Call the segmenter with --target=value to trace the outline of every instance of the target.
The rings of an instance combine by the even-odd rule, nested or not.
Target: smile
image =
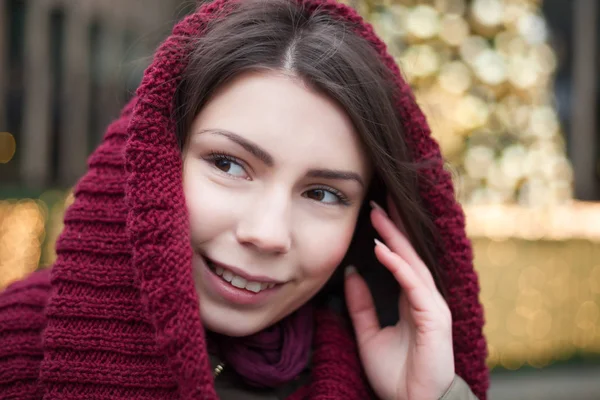
[[[258,293],[264,290],[272,288],[276,286],[276,283],[270,282],[250,281],[243,277],[236,274],[223,266],[217,265],[210,259],[206,258],[206,262],[211,271],[221,278],[222,280],[239,289],[244,289],[254,293]]]

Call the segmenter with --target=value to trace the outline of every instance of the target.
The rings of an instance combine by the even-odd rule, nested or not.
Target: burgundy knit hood
[[[110,126],[102,143],[89,159],[89,170],[76,187],[76,200],[66,213],[64,230],[57,244],[57,261],[51,272],[52,291],[46,307],[47,325],[43,335],[43,358],[40,375],[46,399],[217,399],[214,386],[191,268],[192,250],[182,182],[182,158],[175,132],[173,100],[185,66],[185,50],[191,39],[200,35],[208,22],[234,3],[228,0],[217,0],[204,6],[175,26],[173,32],[159,48],[145,74],[135,97],[124,109],[119,119]],[[485,362],[486,346],[482,335],[483,313],[478,298],[478,281],[472,265],[472,251],[464,229],[464,214],[455,200],[450,175],[444,171],[439,147],[432,138],[424,116],[384,44],[354,10],[331,0],[297,0],[311,12],[318,8],[357,27],[356,32],[371,43],[393,74],[400,93],[397,105],[409,145],[416,162],[429,161],[434,166],[423,172],[435,186],[422,183],[419,190],[428,213],[432,216],[443,248],[448,249],[439,262],[446,279],[449,306],[452,312],[456,371],[466,381],[481,400],[485,400],[488,378]],[[293,395],[292,399],[324,399],[363,400],[369,397],[368,383],[364,379],[353,338],[330,313],[317,313],[313,347],[311,382]]]

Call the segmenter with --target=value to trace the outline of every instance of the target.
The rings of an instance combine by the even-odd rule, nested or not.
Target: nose
[[[264,195],[250,205],[240,219],[236,230],[236,234],[238,242],[246,246],[252,246],[262,253],[275,254],[286,254],[290,249],[292,241],[290,229],[289,201],[283,193],[269,195],[268,197]]]

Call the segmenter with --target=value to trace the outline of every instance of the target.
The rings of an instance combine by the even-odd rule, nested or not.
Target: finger
[[[408,235],[401,217],[395,204],[391,196],[387,194],[387,209],[389,210],[389,214],[390,218],[395,225],[399,227],[399,229],[406,238],[409,244]],[[436,296],[443,304],[447,306],[445,301],[443,297],[439,291],[431,270],[427,266],[421,259],[415,251],[414,252],[415,258],[408,258],[412,262],[419,262],[425,270],[423,273],[423,278],[428,280],[435,289]],[[411,244],[411,248],[414,249],[414,248]]]
[[[401,232],[406,236],[408,236],[404,223],[391,196],[389,194],[386,199],[388,212],[391,219]]]
[[[394,224],[390,218],[380,209],[374,209],[371,214],[371,220],[374,227],[386,244],[395,253],[402,257],[426,284],[432,291],[435,287],[435,282],[431,273],[427,267],[420,258],[405,235],[401,233],[399,229]]]
[[[350,317],[354,327],[357,339],[359,343],[365,343],[371,338],[379,332],[381,328],[376,314],[376,310],[374,305],[372,296],[363,278],[357,272],[355,268],[351,266],[346,268],[345,291],[346,301]]]
[[[430,288],[409,264],[400,256],[392,251],[384,244],[376,240],[375,254],[378,260],[391,272],[402,288],[411,307],[419,311],[432,311],[436,309],[436,304]]]
[[[387,204],[389,215],[388,219],[392,221],[398,228],[398,229],[402,234],[400,237],[404,244],[409,246],[404,246],[407,250],[406,259],[411,263],[419,263],[424,264],[420,257],[414,249],[408,238],[408,234],[403,221],[395,204],[391,196],[387,195]]]

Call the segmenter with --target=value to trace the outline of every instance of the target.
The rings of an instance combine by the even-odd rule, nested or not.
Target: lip
[[[208,294],[214,297],[222,299],[229,303],[237,305],[258,307],[267,303],[282,287],[282,285],[277,285],[272,288],[263,290],[257,293],[235,287],[221,278],[209,267],[208,260],[216,265],[222,266],[229,269],[222,264],[214,263],[212,259],[206,258],[196,252],[194,256],[199,258],[200,263],[196,264],[202,277],[203,282]],[[231,269],[231,271],[237,274],[236,270]],[[243,275],[238,275],[246,278],[247,274]],[[276,283],[271,280],[270,283]],[[257,279],[256,277],[250,279]]]
[[[208,261],[215,266],[219,266],[225,269],[229,270],[235,274],[249,281],[279,284],[283,283],[285,282],[272,279],[264,276],[256,275],[251,275],[241,270],[236,267],[219,262],[209,257],[203,256],[205,262]]]

